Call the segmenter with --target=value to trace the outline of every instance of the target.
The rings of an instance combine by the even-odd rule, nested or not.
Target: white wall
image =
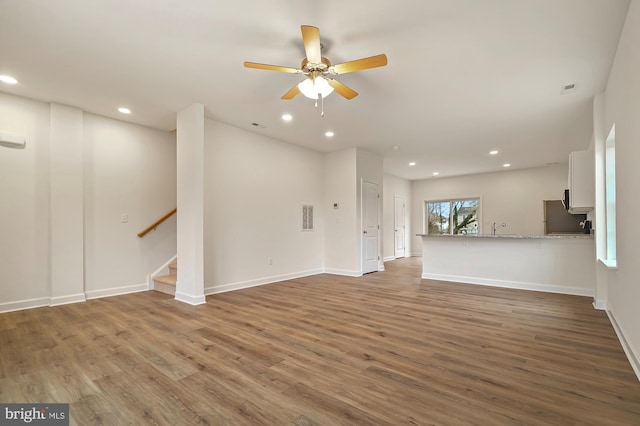
[[[360,274],[360,264],[356,234],[359,238],[359,231],[357,217],[357,201],[356,196],[357,192],[356,149],[347,149],[325,154],[323,174],[324,180],[324,193],[323,197],[326,214],[325,227],[324,266],[327,272],[339,274],[356,276]],[[334,203],[338,203],[338,209],[333,208]]]
[[[50,287],[51,305],[85,301],[84,284],[84,154],[83,131],[83,111],[74,107],[53,103],[50,107],[50,202]]]
[[[175,206],[175,136],[168,133],[85,113],[79,109],[57,104],[52,105],[0,93],[0,131],[25,135],[27,142],[25,150],[0,148],[0,236],[0,270],[4,276],[0,283],[0,311],[4,311],[84,300],[84,296],[97,297],[147,289],[147,274],[157,269],[176,253],[175,218],[141,240],[136,234]],[[128,214],[128,223],[121,223],[122,213]]]
[[[324,247],[323,154],[275,140],[212,120],[205,120],[205,292],[209,294],[322,272]],[[302,204],[314,205],[314,231],[302,231]]]
[[[21,306],[40,306],[49,304],[49,146],[49,104],[0,93],[0,132],[26,136],[26,149],[11,149],[0,146],[0,272],[3,276],[0,280],[0,311],[8,309],[17,309]],[[24,304],[16,305],[21,300]]]
[[[357,148],[353,148],[324,154],[324,204],[327,208],[326,221],[324,260],[325,272],[350,276],[362,276],[362,217],[361,192],[362,182],[366,181],[377,185],[379,194],[383,194],[383,179],[382,158],[376,154]],[[379,262],[378,269],[383,270],[382,253],[382,231],[379,235],[379,252],[381,257]],[[382,202],[379,202],[379,221],[382,227],[383,215]],[[338,209],[332,208],[337,203]]]
[[[407,180],[391,175],[385,174],[383,178],[383,255],[384,261],[395,259],[395,197],[398,196],[405,198],[406,211],[405,224],[405,234],[406,256],[410,256],[411,250],[409,242],[413,239],[411,236],[412,231],[411,222],[411,182]]]
[[[637,116],[640,109],[640,23],[640,0],[633,0],[630,5],[627,17],[605,93],[605,118],[604,131],[608,132],[612,125],[616,124],[616,153],[617,215],[616,219],[617,235],[617,273],[609,280],[608,293],[608,308],[624,337],[626,344],[625,349],[632,360],[636,373],[640,376],[640,313],[638,308],[640,299],[640,287],[638,277],[640,277],[640,251],[639,247],[640,231],[638,224],[638,212],[640,212],[640,200],[638,189],[640,178],[640,168],[638,164],[640,157],[640,121]]]
[[[421,254],[421,238],[414,235],[424,232],[424,201],[433,200],[480,197],[480,233],[491,233],[491,223],[506,223],[506,227],[497,232],[505,234],[540,235],[544,233],[543,212],[543,200],[559,200],[568,182],[568,168],[565,164],[554,166],[445,178],[429,179],[412,182],[412,255]],[[589,141],[584,141],[586,146]]]
[[[147,275],[159,268],[176,253],[176,216],[170,219],[141,240],[135,235],[176,205],[176,135],[87,113],[77,109],[58,104],[53,114],[51,105],[0,93],[1,131],[27,135],[27,150],[0,149],[0,196],[4,200],[0,212],[3,240],[0,266],[7,278],[0,294],[0,311],[37,306],[82,300],[84,291],[88,299],[147,289]],[[382,194],[382,160],[374,154],[353,149],[326,155],[248,132],[207,119],[205,126],[205,282],[207,294],[327,271],[348,275],[361,274],[359,199],[360,182],[364,179],[378,184]],[[61,255],[60,250],[67,242],[64,238],[55,243],[50,235],[64,236],[64,231],[70,224],[65,215],[64,198],[74,193],[74,205],[82,206],[80,234],[74,233],[74,247],[80,235],[84,243],[80,253]],[[315,206],[315,230],[311,232],[301,230],[302,204]],[[68,145],[62,132],[56,131],[56,157],[51,157],[51,122],[73,135],[73,144]],[[59,270],[56,280],[52,280],[51,257],[77,270]],[[80,294],[65,294],[67,290],[76,292],[78,285],[66,286],[65,276],[84,278]],[[77,180],[70,186],[64,164],[72,158]],[[53,220],[50,213],[52,196],[59,211]],[[65,155],[74,146],[84,152],[76,157]],[[52,291],[52,281],[60,281],[59,292]],[[51,161],[55,161],[55,175],[51,175]],[[123,214],[128,216],[127,224],[120,221]]]
[[[141,240],[137,234],[176,206],[176,155],[175,134],[165,132],[85,113],[84,119],[85,169],[85,290],[88,297],[98,297],[130,290],[146,288],[147,274],[156,270],[176,254],[176,228],[175,215]],[[128,214],[128,223],[121,223],[121,214]]]

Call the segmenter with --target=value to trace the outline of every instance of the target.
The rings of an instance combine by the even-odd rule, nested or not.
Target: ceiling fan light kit
[[[295,86],[282,96],[282,100],[291,100],[301,92],[305,97],[315,100],[322,100],[335,91],[349,101],[358,95],[354,90],[334,79],[333,76],[387,65],[386,55],[382,54],[334,65],[326,58],[321,56],[322,44],[321,46],[319,28],[303,25],[301,29],[306,56],[302,61],[299,69],[288,67],[250,62],[244,62],[244,67],[266,70],[296,74],[304,74],[307,78]]]
[[[308,98],[316,100],[321,97],[321,98],[325,98],[335,90],[331,87],[326,79],[321,76],[316,76],[313,80],[308,78],[304,80],[298,84],[298,88],[301,93]]]

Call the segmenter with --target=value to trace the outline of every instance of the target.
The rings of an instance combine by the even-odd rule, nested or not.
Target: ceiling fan
[[[302,61],[299,69],[295,68],[249,62],[244,62],[244,67],[296,74],[303,74],[308,77],[283,95],[281,99],[290,100],[300,93],[311,99],[323,99],[335,90],[339,94],[348,100],[358,96],[357,92],[332,77],[337,75],[379,67],[387,65],[387,56],[383,54],[333,65],[329,60],[321,55],[322,46],[320,40],[320,33],[318,28],[312,26],[302,25],[301,30],[306,56]]]

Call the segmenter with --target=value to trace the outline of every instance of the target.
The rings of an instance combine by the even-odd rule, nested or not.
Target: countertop
[[[493,235],[489,234],[459,234],[455,235],[445,234],[416,234],[416,236],[435,238],[489,238],[494,239],[498,238],[503,239],[593,239],[593,236],[589,234],[559,234],[537,235],[500,234]]]

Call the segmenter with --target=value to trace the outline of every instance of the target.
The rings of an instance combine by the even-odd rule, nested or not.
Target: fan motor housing
[[[305,57],[301,63],[301,70],[305,73],[310,73],[315,71],[319,72],[324,73],[328,71],[329,67],[331,67],[331,62],[325,57],[321,57],[321,63],[317,64],[307,62],[309,61]]]

